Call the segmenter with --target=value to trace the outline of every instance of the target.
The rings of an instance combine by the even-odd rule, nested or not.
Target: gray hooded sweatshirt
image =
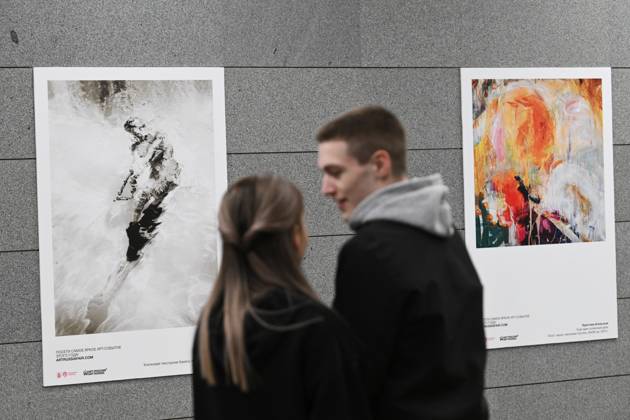
[[[443,183],[441,175],[436,173],[428,176],[410,179],[394,183],[374,192],[361,201],[350,216],[349,223],[351,229],[356,230],[365,223],[376,220],[392,221],[410,225],[425,230],[438,236],[447,237],[452,235],[454,231],[450,206],[446,200],[446,195],[449,190]]]

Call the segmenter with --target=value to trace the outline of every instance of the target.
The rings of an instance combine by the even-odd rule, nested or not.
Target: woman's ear
[[[302,219],[299,224],[296,224],[293,229],[292,242],[297,254],[300,259],[303,258],[308,244],[308,236],[306,232],[306,228],[302,217]]]

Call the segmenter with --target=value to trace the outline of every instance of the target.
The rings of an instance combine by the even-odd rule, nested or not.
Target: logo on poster
[[[503,336],[502,336],[498,339],[501,341],[516,341],[518,337],[518,333],[517,335]]]
[[[103,369],[98,369],[88,370],[84,370],[83,373],[84,376],[93,375],[102,375],[106,373],[107,368]]]
[[[63,371],[61,372],[57,372],[57,377],[58,379],[65,378],[69,377],[74,376],[78,373],[77,372]]]

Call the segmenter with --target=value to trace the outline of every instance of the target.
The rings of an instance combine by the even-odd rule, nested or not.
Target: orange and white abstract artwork
[[[472,91],[473,119],[475,211],[476,244],[478,248],[505,246],[602,241],[606,238],[605,219],[602,98],[602,79],[473,79],[469,87]]]
[[[616,265],[611,68],[461,68],[463,180],[464,186],[464,234],[467,248],[484,287],[484,319],[487,348],[496,348],[616,338],[618,334],[616,306]]]

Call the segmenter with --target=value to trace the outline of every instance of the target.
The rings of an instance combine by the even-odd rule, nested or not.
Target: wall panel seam
[[[256,65],[244,66],[233,65],[231,66],[224,66],[225,69],[360,69],[370,70],[372,69],[376,70],[385,69],[397,70],[416,69],[425,69],[436,70],[443,69],[458,70],[462,68],[470,68],[470,66],[254,66]],[[607,66],[614,70],[628,70],[630,67],[620,66]],[[560,68],[564,66],[541,66],[540,67]],[[486,68],[492,68],[496,67],[500,68],[504,68],[507,66],[489,66]],[[600,67],[598,66],[587,66],[590,67]],[[481,66],[472,66],[476,68]]]
[[[334,237],[345,237],[354,236],[354,233],[334,233],[330,234],[326,234],[308,235],[309,238]],[[0,255],[4,253],[39,252],[39,248],[34,248],[32,249],[10,249],[0,250]],[[616,220],[614,224],[630,223],[630,220]],[[466,228],[456,228],[456,231],[460,232],[464,232]]]
[[[228,152],[227,155],[262,155],[285,154],[314,154],[319,152],[316,150],[301,150],[297,151],[264,151],[256,152],[258,151],[236,152]],[[438,151],[457,150],[461,151],[463,147],[445,147],[441,148],[437,147],[431,148],[407,148],[406,151]]]
[[[326,234],[310,235],[307,237],[312,238],[336,237],[347,237],[354,236],[354,233],[336,233],[334,234]],[[0,255],[6,253],[20,253],[35,252],[39,252],[38,248],[33,249],[15,249],[0,250]]]
[[[317,154],[318,150],[301,150],[297,151],[258,151],[236,152],[227,152],[227,156],[235,155],[233,156],[254,155],[275,155],[298,154]],[[408,148],[407,151],[461,151],[463,147],[450,147],[438,148],[432,147],[434,148]],[[0,158],[0,161],[33,161],[37,159],[34,157],[26,157],[22,158]],[[613,147],[628,147],[630,144],[613,144]]]
[[[248,155],[267,155],[280,154],[278,155],[287,154],[315,154],[319,152],[316,150],[301,150],[299,151],[253,151],[231,152],[226,153],[228,156],[233,155],[237,156]],[[430,148],[407,148],[406,151],[462,151],[462,147],[454,147],[434,148],[428,147]],[[623,143],[613,144],[613,147],[625,147],[630,146],[630,143],[627,144]]]
[[[604,375],[600,376],[588,377],[574,378],[558,380],[524,383],[518,384],[502,385],[489,387],[485,387],[486,390],[510,388],[551,384],[570,382],[585,381],[591,380],[606,379],[616,378],[623,377],[630,377],[630,373],[621,373],[623,374]],[[41,340],[33,340],[29,341],[24,341],[9,343],[0,343],[0,346],[9,345],[30,344],[37,343],[41,343]],[[170,418],[168,419],[179,419],[180,417]],[[184,418],[189,418],[187,417],[181,417]]]
[[[226,66],[215,66],[218,67],[222,67],[225,69],[307,69],[359,69],[372,70],[387,69],[396,70],[419,69],[429,69],[434,70],[445,69],[458,70],[462,68],[469,68],[466,66],[365,66],[361,65],[349,66],[266,66],[262,65],[260,66],[250,65],[246,66],[240,65],[228,65]],[[32,69],[39,66],[0,66],[0,69]],[[611,66],[611,70],[629,70],[630,67],[620,66]],[[122,66],[125,67],[179,67],[181,66]],[[115,66],[91,66],[87,65],[84,67],[117,67]],[[212,66],[183,66],[186,67],[214,67]],[[60,67],[58,66],[41,66],[44,67]],[[554,66],[558,68],[563,66]]]
[[[536,382],[519,384],[507,385],[488,387],[484,388],[487,390],[497,389],[510,388],[541,385],[562,383],[569,382],[586,381],[591,380],[606,379],[624,377],[630,377],[630,373],[626,373],[622,374],[607,375],[592,377],[576,378],[553,381]]]
[[[271,69],[269,70],[278,69],[347,69],[370,70],[390,69],[393,70],[418,69],[459,69],[462,67],[446,66],[251,66],[239,66],[234,65],[230,66],[224,66],[225,69]]]
[[[15,250],[0,250],[0,254],[7,253],[20,253],[25,252],[23,253],[30,252],[37,252],[40,250],[38,249],[17,249]]]
[[[0,342],[0,346],[17,345],[24,344],[41,343],[41,339],[39,340],[32,340],[13,342]]]
[[[271,151],[249,152],[228,152],[227,154],[228,156],[233,155],[262,155],[285,154],[312,154],[317,153],[317,150],[304,150],[300,151]]]
[[[347,237],[356,235],[353,233],[346,233],[344,234],[325,234],[313,235],[309,235],[309,238],[314,238],[333,237]]]

